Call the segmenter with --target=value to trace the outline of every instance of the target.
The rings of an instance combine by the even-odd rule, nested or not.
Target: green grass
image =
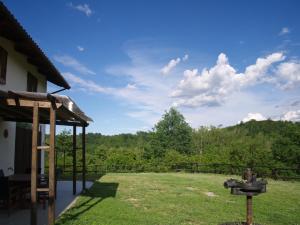
[[[205,174],[165,173],[137,173],[133,174],[107,174],[94,183],[93,187],[86,194],[79,197],[74,207],[63,214],[57,222],[57,225],[81,225],[85,224],[94,225],[176,225],[180,224],[185,225],[216,225],[223,222],[234,221],[244,221],[245,213],[245,196],[232,196],[229,191],[223,187],[223,182],[230,177],[225,175]],[[300,182],[290,182],[269,180],[267,187],[267,193],[254,197],[254,219],[256,223],[267,225],[293,225],[300,224]],[[213,192],[216,196],[208,196],[206,192]]]

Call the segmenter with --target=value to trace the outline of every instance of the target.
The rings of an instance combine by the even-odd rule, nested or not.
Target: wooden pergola
[[[48,224],[53,225],[55,222],[55,200],[56,190],[55,185],[56,181],[55,162],[55,156],[56,152],[55,147],[55,141],[56,125],[64,125],[73,127],[73,194],[76,194],[76,179],[77,175],[76,162],[76,153],[77,149],[76,142],[76,127],[82,127],[82,186],[83,192],[86,188],[86,164],[85,155],[86,151],[85,142],[85,130],[89,123],[93,120],[85,115],[73,101],[69,97],[60,95],[41,93],[6,91],[0,91],[0,117],[2,117],[4,121],[27,122],[32,123],[32,137],[31,180],[31,225],[37,225],[37,192],[48,192],[49,196],[48,205]],[[38,151],[44,151],[48,153],[49,165],[49,188],[40,188],[37,181],[38,177]],[[50,124],[49,145],[41,146],[38,145],[39,124]]]

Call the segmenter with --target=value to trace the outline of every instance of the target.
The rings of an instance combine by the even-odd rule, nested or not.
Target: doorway
[[[16,126],[15,150],[14,171],[15,174],[18,174],[31,173],[31,162],[32,140],[32,131],[31,124],[25,123],[17,123]],[[41,153],[39,150],[38,155],[38,165],[39,171],[40,173],[41,163]],[[41,132],[39,132],[38,139],[38,145],[40,145],[41,141]]]

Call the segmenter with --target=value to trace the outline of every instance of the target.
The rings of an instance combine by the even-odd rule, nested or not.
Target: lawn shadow
[[[56,224],[58,225],[62,224],[66,224],[66,223],[76,219],[81,215],[87,212],[107,198],[114,198],[116,195],[119,184],[120,183],[104,183],[99,181],[95,181],[93,185],[90,189],[86,190],[86,192],[81,194],[82,197],[79,198],[73,207],[72,207],[63,214],[58,220]]]

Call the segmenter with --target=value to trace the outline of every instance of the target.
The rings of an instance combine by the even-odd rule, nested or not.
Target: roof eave
[[[69,84],[56,68],[45,54],[33,40],[30,36],[13,15],[7,8],[1,0],[0,2],[0,35],[14,42],[15,44],[15,50],[27,56],[27,61],[38,68],[38,72],[44,75],[48,81],[59,86],[67,89],[71,88]]]

